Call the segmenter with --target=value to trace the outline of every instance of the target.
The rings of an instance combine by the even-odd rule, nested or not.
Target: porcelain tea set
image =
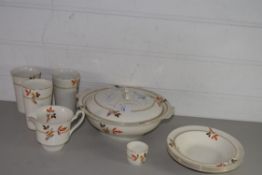
[[[37,68],[28,66],[14,68],[11,72],[13,79],[18,111],[25,114],[28,128],[35,131],[37,140],[45,150],[52,152],[61,150],[71,135],[81,124],[86,116],[90,124],[104,134],[117,138],[133,140],[127,144],[127,159],[133,165],[142,165],[147,159],[149,147],[146,143],[137,140],[138,138],[154,129],[159,125],[161,121],[171,118],[174,114],[174,109],[168,101],[162,96],[155,92],[140,87],[120,86],[116,85],[95,89],[87,89],[82,92],[78,93],[80,79],[80,75],[77,71],[63,68],[54,70],[52,74],[52,81],[41,79],[41,73]],[[243,160],[244,154],[244,149],[240,142],[232,136],[220,130],[204,126],[196,126],[191,125],[179,127],[173,130],[167,137],[167,148],[169,155],[179,163],[187,167],[198,171],[216,173],[231,171],[239,166]],[[54,94],[55,105],[52,104]]]

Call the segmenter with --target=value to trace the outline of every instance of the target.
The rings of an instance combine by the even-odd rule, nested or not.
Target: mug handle
[[[26,115],[26,120],[28,128],[32,130],[36,130],[37,117],[35,116],[37,116],[35,112],[32,112],[28,115]],[[30,126],[29,122],[32,122],[33,126]]]
[[[73,118],[72,117],[71,123],[75,120],[79,118],[79,114],[81,114],[79,121],[70,129],[70,136],[75,130],[75,128],[76,130],[83,121],[85,117],[85,113],[84,112],[80,110],[81,111],[77,111]]]

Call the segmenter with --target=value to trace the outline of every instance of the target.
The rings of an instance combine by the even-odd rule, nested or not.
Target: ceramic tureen
[[[86,113],[88,119],[92,125],[102,132],[111,135],[122,137],[131,138],[140,136],[152,130],[157,127],[160,122],[164,119],[170,118],[174,113],[174,109],[168,102],[165,98],[154,92],[140,88],[134,87],[130,87],[114,86],[93,90],[94,91],[87,90],[83,92],[78,95],[78,107]]]

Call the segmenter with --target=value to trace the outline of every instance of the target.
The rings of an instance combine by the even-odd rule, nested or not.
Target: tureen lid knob
[[[128,88],[125,87],[124,90],[124,94],[123,95],[125,100],[129,100],[130,98],[128,92],[129,92]]]

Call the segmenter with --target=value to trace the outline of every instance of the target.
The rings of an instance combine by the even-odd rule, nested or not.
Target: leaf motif
[[[53,113],[51,116],[51,118],[56,118],[56,113]]]
[[[71,80],[72,86],[77,86],[77,85],[79,82],[79,80],[75,79],[77,80]]]
[[[110,132],[108,128],[103,128],[102,131],[103,132],[107,134],[111,133]]]
[[[46,138],[44,139],[48,140],[52,137],[54,136],[54,131],[52,129],[48,131],[46,131]]]
[[[132,154],[131,157],[132,160],[135,161],[138,159],[139,155],[137,154],[138,155]]]
[[[210,138],[216,140],[217,141],[218,140],[218,136],[220,135],[217,134],[215,134]]]
[[[50,113],[55,111],[54,110],[51,105],[46,111]]]
[[[120,118],[118,117],[122,114],[118,111],[113,110],[109,110],[107,114],[107,116],[113,115],[118,118]]]
[[[141,162],[144,162],[145,157],[142,155],[140,157]]]
[[[45,130],[49,129],[50,126],[48,125],[43,125],[43,129]]]
[[[120,112],[117,112],[114,114],[118,119],[121,114]]]
[[[237,162],[238,160],[234,158],[232,158],[231,161],[233,163]]]
[[[170,147],[175,147],[175,143],[173,139],[170,139],[169,144]]]
[[[68,128],[61,125],[61,127],[60,125],[57,131],[58,135],[65,133],[69,130]]]
[[[147,153],[144,153],[144,157],[146,158],[147,157]]]
[[[107,116],[110,116],[112,113],[112,111],[109,111],[107,114]]]
[[[40,97],[40,93],[36,92],[36,96],[37,98]]]
[[[161,104],[167,101],[166,99],[161,96],[157,96],[156,98],[155,96],[155,101],[158,105],[159,106],[163,105]]]
[[[207,136],[213,140],[217,141],[219,136],[212,128],[207,128],[209,129],[207,133],[206,134]]]
[[[25,95],[28,96],[30,95],[31,91],[30,89],[25,89]]]
[[[35,104],[37,104],[37,102],[35,98],[36,98],[34,93],[32,93],[32,102]]]
[[[223,163],[221,163],[216,166],[218,167],[224,167],[226,165]]]
[[[116,128],[113,128],[112,131],[113,134],[116,135],[123,133],[124,132]]]
[[[212,128],[209,127],[209,131],[213,134],[215,134],[215,133]]]
[[[34,76],[29,77],[29,79],[33,79],[37,78],[33,75]]]
[[[48,122],[52,119],[54,118],[55,120],[56,116],[56,113],[49,113],[47,114],[47,118],[46,122]]]
[[[100,122],[100,127],[103,128],[106,126],[105,124],[101,123]]]

